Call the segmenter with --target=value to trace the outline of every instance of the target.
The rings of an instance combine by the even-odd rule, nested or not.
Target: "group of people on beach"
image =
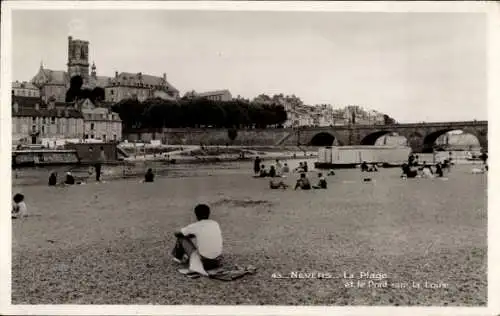
[[[277,158],[275,164],[270,166],[268,171],[266,168],[261,159],[257,156],[254,161],[254,177],[260,178],[262,177],[281,178],[285,178],[290,171],[290,169],[287,163],[282,164]],[[311,189],[327,189],[327,182],[322,173],[318,173],[318,181],[317,185],[311,185],[311,184],[307,176],[308,169],[308,165],[306,161],[299,163],[299,166],[292,171],[300,174],[300,176],[297,180],[294,189],[310,190]],[[271,179],[269,183],[270,189],[286,189],[290,186],[283,181],[275,179]]]
[[[408,158],[408,162],[403,164],[401,167],[402,171],[401,177],[404,178],[418,178],[416,177],[426,178],[443,177],[445,168],[449,172],[451,168],[452,161],[451,154],[449,159],[445,159],[434,164],[434,171],[432,166],[425,161],[421,164],[420,164],[418,155],[410,154]]]
[[[175,245],[171,253],[175,262],[187,265],[190,271],[204,275],[208,275],[207,271],[214,269],[221,266],[221,256],[223,248],[223,239],[220,224],[210,218],[211,211],[209,206],[205,204],[197,204],[194,210],[196,221],[174,233],[176,240]],[[279,160],[267,170],[259,157],[254,160],[254,174],[259,177],[271,177],[270,184],[270,189],[287,189],[288,185],[276,178],[284,177],[291,172],[287,163],[282,164]],[[402,165],[403,176],[410,178],[415,177],[420,173],[424,176],[435,175],[439,177],[443,177],[443,169],[449,168],[449,161],[439,162],[435,165],[435,171],[425,161],[421,166],[418,162],[418,156],[409,155],[408,162]],[[322,173],[318,173],[318,184],[313,186],[307,176],[308,168],[307,162],[300,162],[298,167],[293,170],[300,174],[293,189],[309,190],[314,189],[327,189],[327,182]],[[12,218],[24,217],[29,216],[23,194],[17,193],[13,199]],[[369,166],[365,161],[361,165],[361,172],[378,172],[376,165]],[[154,182],[155,175],[150,167],[144,175],[144,182]],[[78,183],[69,171],[64,181],[64,185],[72,185]],[[49,186],[57,185],[57,173],[53,172],[49,178]],[[101,169],[100,162],[95,165],[96,173],[96,180],[100,182],[100,173]],[[329,175],[335,175],[334,171],[330,171]]]

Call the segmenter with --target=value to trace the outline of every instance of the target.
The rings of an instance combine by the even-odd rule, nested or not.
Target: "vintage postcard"
[[[494,177],[499,159],[495,142],[499,67],[498,4],[479,2],[113,2],[6,1],[2,3],[1,87],[2,201],[0,309],[1,314],[84,315],[247,315],[404,314],[494,315],[499,313],[498,230]]]

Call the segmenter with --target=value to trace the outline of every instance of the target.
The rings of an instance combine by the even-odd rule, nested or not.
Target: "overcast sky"
[[[487,119],[486,34],[486,17],[479,13],[390,13],[292,12],[156,11],[18,11],[13,11],[13,80],[30,80],[37,73],[41,59],[47,69],[67,70],[67,36],[90,41],[90,59],[96,63],[98,75],[114,76],[114,72],[140,72],[160,76],[165,72],[170,82],[183,93],[193,89],[199,92],[218,89],[229,89],[233,95],[251,98],[261,93],[271,94],[280,93],[297,95],[307,104],[329,103],[336,107],[352,104],[387,113],[400,122],[438,121]]]

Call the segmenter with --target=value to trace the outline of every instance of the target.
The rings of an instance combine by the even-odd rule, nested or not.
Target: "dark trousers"
[[[190,257],[193,252],[197,250],[197,249],[190,237],[177,237],[176,243],[174,248],[172,251],[172,255],[179,260],[183,260],[184,255]],[[220,266],[220,261],[217,259],[213,259],[205,258],[200,255],[201,261],[203,265],[205,270],[209,270],[217,268]]]
[[[97,164],[95,164],[96,180],[96,181],[100,181],[101,173],[101,164],[99,163]]]

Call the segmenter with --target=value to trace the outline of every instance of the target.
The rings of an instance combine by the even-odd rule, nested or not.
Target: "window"
[[[34,115],[32,118],[33,123],[34,122],[36,121],[36,117]]]
[[[42,126],[41,130],[43,135],[44,133],[45,135],[45,126]]]
[[[33,134],[36,130],[36,125],[32,125],[32,132]]]
[[[114,91],[112,90],[110,90],[110,94],[113,95],[114,95]]]
[[[91,138],[92,139],[94,139],[94,135],[92,133]]]
[[[102,139],[105,143],[106,141],[106,136],[104,133],[102,136]]]
[[[117,135],[115,134],[113,134],[113,140],[116,141],[117,139]]]
[[[51,124],[55,124],[56,122],[56,118],[55,117],[51,117]]]
[[[86,133],[84,136],[84,139],[88,139],[89,137],[88,133],[87,135]]]
[[[91,123],[90,129],[93,130],[94,130],[94,123]]]

